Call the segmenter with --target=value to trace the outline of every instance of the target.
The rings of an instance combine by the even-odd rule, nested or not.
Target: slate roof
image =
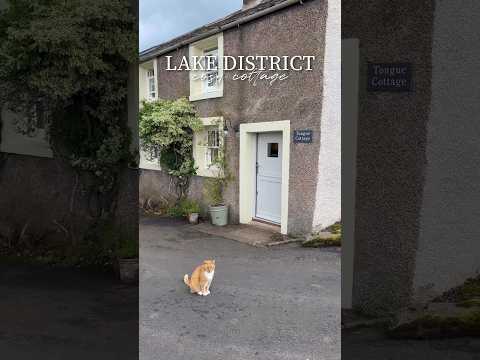
[[[140,52],[140,61],[145,61],[155,56],[155,54],[178,44],[180,47],[188,44],[190,40],[207,33],[217,30],[224,26],[236,21],[250,16],[277,5],[288,1],[290,0],[264,0],[259,4],[251,8],[243,9],[237,11],[225,17],[205,25],[194,30],[159,45],[150,48]]]

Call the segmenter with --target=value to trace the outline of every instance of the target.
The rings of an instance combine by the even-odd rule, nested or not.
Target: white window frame
[[[206,70],[204,71],[203,90],[204,93],[210,93],[218,91],[219,87],[219,83],[218,56],[218,48],[209,49],[204,51],[205,61],[204,66]],[[209,63],[209,59],[215,57],[216,57],[217,66],[213,69],[208,69]],[[210,85],[210,78],[216,79],[213,85]]]
[[[17,131],[15,123],[17,119],[23,117],[24,115],[14,113],[10,111],[5,107],[0,107],[2,121],[1,134],[0,152],[51,158],[53,157],[53,152],[47,139],[45,128],[36,128],[34,132],[30,136],[21,134]]]
[[[156,81],[155,72],[154,68],[150,69],[146,69],[147,86],[147,96],[149,100],[153,100],[157,99],[157,90],[158,92]],[[152,88],[152,84],[153,86],[153,91]]]
[[[216,165],[212,164],[211,157],[213,149],[218,149],[218,153],[223,150],[224,146],[223,121],[223,117],[211,117],[207,118],[200,118],[204,127],[202,130],[194,133],[193,144],[193,157],[195,162],[195,166],[197,166],[197,176],[208,177],[216,177],[220,175]],[[208,135],[209,131],[212,131],[214,126],[218,127],[218,137],[213,143],[209,143]],[[215,128],[216,132],[217,128]]]
[[[141,106],[142,101],[153,101],[158,100],[159,95],[158,72],[158,59],[156,58],[139,64],[139,79],[138,86],[139,94],[138,92],[139,105]],[[154,92],[150,90],[151,85],[155,86],[154,87]],[[153,79],[153,84],[152,84],[151,79]]]
[[[212,36],[189,45],[189,50],[190,64],[194,64],[194,56],[198,57],[207,55],[212,53],[216,54],[218,61],[218,69],[215,71],[192,70],[189,72],[190,84],[190,92],[189,101],[195,101],[223,97],[224,90],[223,89],[223,58],[224,54],[223,45],[223,33],[219,33]],[[207,86],[206,74],[216,72],[217,83],[215,87]]]
[[[139,69],[139,83],[138,87],[139,91],[139,95],[140,107],[142,106],[142,101],[153,101],[158,100],[158,92],[159,90],[157,73],[158,65],[157,58],[140,64]],[[149,153],[146,153],[139,145],[139,169],[155,170],[160,171],[162,170],[161,166],[157,157],[150,159]],[[153,97],[150,91],[150,79],[154,79],[155,92]]]
[[[206,147],[205,152],[205,162],[206,166],[210,167],[214,164],[214,160],[212,154],[216,151],[218,157],[220,150],[221,141],[221,137],[220,128],[213,126],[207,126],[205,130],[206,132],[206,136],[207,142],[205,146]],[[212,138],[213,136],[213,140],[211,143]],[[211,138],[211,134],[213,135]]]

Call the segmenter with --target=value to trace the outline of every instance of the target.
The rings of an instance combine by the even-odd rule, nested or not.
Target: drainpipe
[[[288,0],[281,3],[253,14],[245,17],[211,30],[203,34],[199,35],[193,37],[166,48],[157,51],[153,50],[146,50],[140,53],[140,63],[145,62],[154,58],[178,49],[182,47],[198,41],[224,31],[261,17],[285,8],[292,5],[299,3],[303,4],[304,2],[310,0]]]

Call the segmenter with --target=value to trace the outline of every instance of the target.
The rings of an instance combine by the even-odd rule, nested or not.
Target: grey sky
[[[243,0],[140,0],[140,51],[162,43],[205,24],[218,19],[241,8]]]

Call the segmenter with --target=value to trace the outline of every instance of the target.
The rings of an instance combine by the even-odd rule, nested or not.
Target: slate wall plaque
[[[311,130],[295,130],[294,133],[293,138],[293,142],[296,143],[312,143],[313,133],[313,131]]]
[[[409,63],[368,63],[368,74],[367,79],[368,83],[367,87],[368,91],[399,92],[408,92],[412,90],[412,65]]]

